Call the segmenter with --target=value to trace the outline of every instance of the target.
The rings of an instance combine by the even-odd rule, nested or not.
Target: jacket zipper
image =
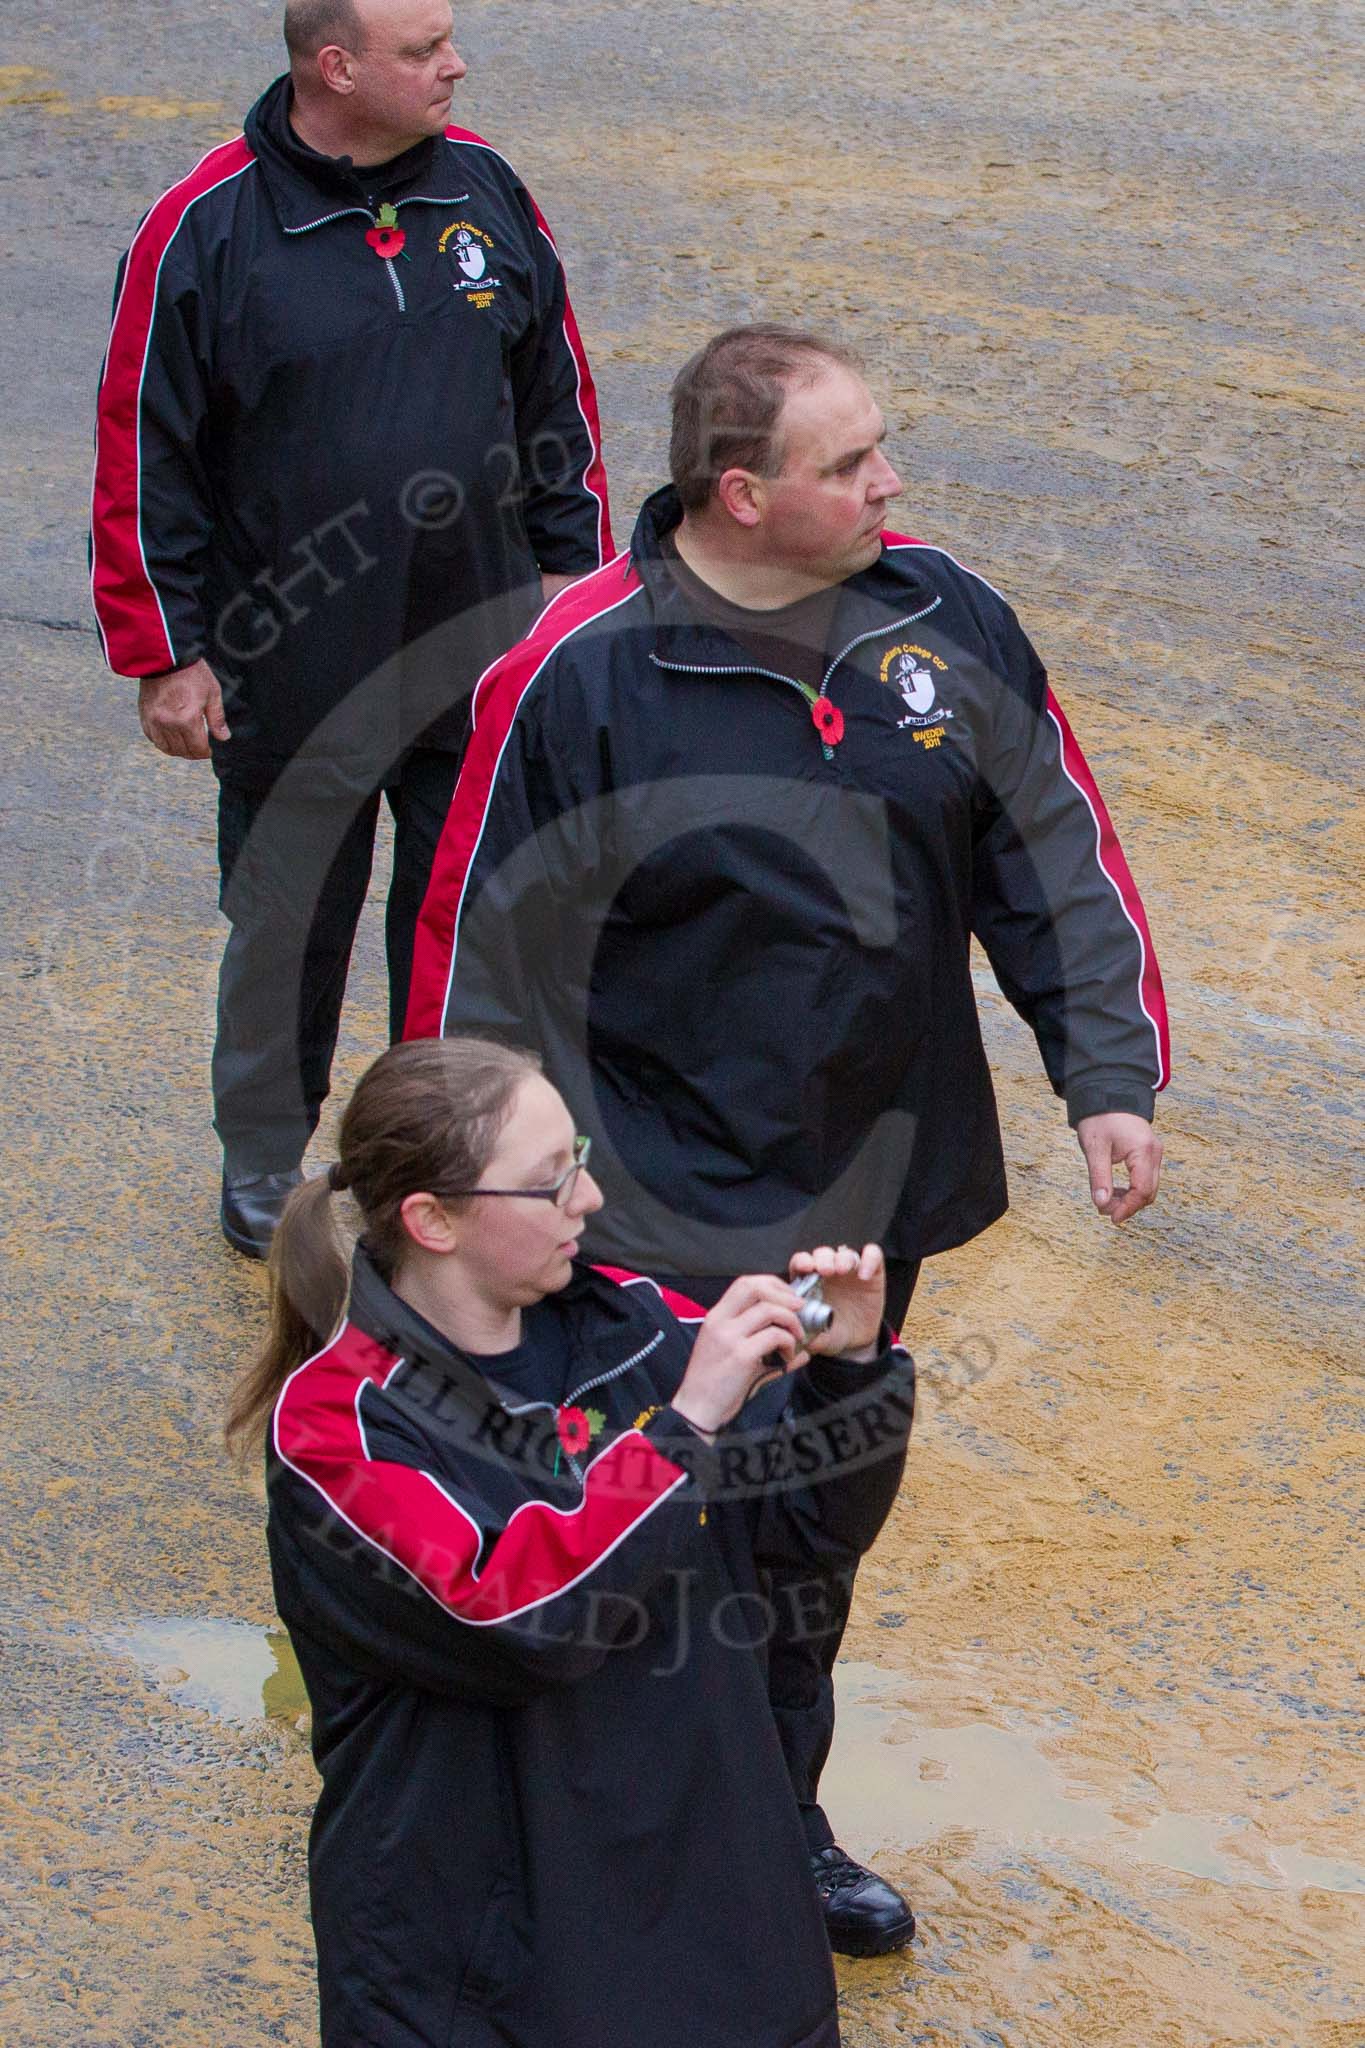
[[[284,228],[283,232],[288,235],[300,235],[344,217],[352,215],[359,215],[374,224],[374,214],[367,208],[354,206],[339,209],[335,212],[298,226]]]
[[[657,1331],[648,1343],[621,1364],[581,1385],[566,1396],[564,1405],[577,1401],[585,1394],[620,1377],[637,1366],[664,1341],[664,1331]]]
[[[821,694],[826,691],[830,679],[841,662],[859,646],[882,635],[895,632],[922,619],[936,609],[942,602],[941,596],[936,596],[932,602],[915,613],[897,621],[884,628],[872,629],[856,637],[837,655],[826,672],[821,685]]]
[[[349,215],[358,214],[373,223],[374,215],[368,207],[350,206],[293,227],[284,227],[283,232],[288,235],[300,235]],[[386,202],[393,204],[396,210],[403,205],[417,203],[440,205],[458,205],[468,200],[470,195],[467,193],[448,200],[431,195],[409,195],[396,201]]]
[[[659,1330],[648,1343],[620,1364],[566,1393],[562,1402],[534,1401],[512,1405],[500,1403],[508,1414],[523,1414],[542,1409],[557,1415],[563,1408],[577,1403],[584,1395],[626,1374],[637,1366],[663,1343],[665,1332]],[[575,1455],[565,1450],[564,1457],[578,1481],[582,1483],[583,1473]]]
[[[374,216],[368,208],[348,207],[295,227],[287,227],[282,231],[289,235],[299,235],[328,224],[338,219],[355,215],[366,219],[373,224]],[[470,196],[466,194],[447,201],[428,195],[411,195],[392,203],[396,210],[404,204],[422,203],[457,205]],[[405,295],[395,265],[397,259],[385,259],[385,263],[396,298],[399,311],[406,312]]]
[[[836,655],[825,672],[819,692],[795,678],[749,664],[714,666],[691,664],[663,659],[651,651],[650,658],[658,667],[679,672],[710,675],[753,674],[783,683],[798,691],[808,706],[813,706],[827,692],[829,681],[845,658],[858,647],[868,641],[898,631],[928,615],[943,601],[936,596],[931,603],[915,613],[881,628],[872,629],[856,637]],[[833,749],[822,740],[822,754],[827,761],[833,759]]]
[[[797,679],[753,665],[722,665],[714,666],[685,663],[664,659],[651,652],[650,659],[660,667],[679,672],[714,675],[755,674],[783,683],[797,690],[807,703],[814,702],[817,693]]]

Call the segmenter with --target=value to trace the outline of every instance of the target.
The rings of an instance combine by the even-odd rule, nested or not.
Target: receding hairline
[[[755,323],[750,326],[727,329],[699,349],[683,372],[705,359],[709,373],[714,377],[718,366],[734,365],[742,374],[751,368],[755,356],[767,357],[773,379],[788,389],[815,383],[830,369],[844,369],[862,377],[863,363],[855,351],[830,335],[768,323]]]
[[[842,374],[868,389],[861,363],[852,353],[827,353],[822,349],[803,352],[790,368],[776,372],[776,380],[782,391],[782,399],[773,429],[775,453],[780,455],[782,446],[782,428],[790,399],[797,393],[813,388],[831,373]]]
[[[792,396],[819,384],[824,377],[842,372],[865,384],[863,360],[836,336],[774,322],[755,322],[727,329],[711,337],[682,367],[672,386],[673,418],[669,453],[670,473],[686,511],[700,512],[714,497],[721,475],[733,466],[766,476],[779,475],[787,457],[784,416]]]
[[[286,0],[284,19],[284,40],[292,61],[315,57],[322,49],[334,44],[356,53],[364,43],[364,27],[356,0]]]

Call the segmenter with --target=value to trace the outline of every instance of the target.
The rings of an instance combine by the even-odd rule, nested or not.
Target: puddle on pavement
[[[848,1660],[837,1665],[838,1737],[821,1785],[826,1802],[863,1855],[928,1842],[950,1829],[969,1829],[1013,1845],[1035,1841],[1111,1843],[1141,1862],[1223,1884],[1275,1890],[1311,1888],[1340,1893],[1365,1893],[1365,1867],[1313,1854],[1299,1846],[1272,1846],[1247,1833],[1247,1824],[1165,1812],[1140,1829],[1119,1821],[1103,1804],[1068,1791],[1062,1772],[1038,1748],[1048,1730],[977,1723],[954,1727],[921,1727],[885,1697],[896,1682],[874,1665]],[[132,1657],[174,1701],[241,1728],[266,1720],[306,1726],[309,1703],[287,1634],[233,1621],[175,1618],[143,1621],[109,1641],[112,1650]]]
[[[112,1650],[135,1659],[149,1677],[179,1704],[204,1711],[221,1720],[242,1727],[263,1721],[280,1721],[297,1725],[308,1716],[308,1701],[294,1653],[284,1630],[265,1630],[231,1620],[169,1618],[141,1621],[109,1640]]]
[[[896,1682],[874,1665],[850,1660],[837,1664],[838,1733],[822,1782],[822,1800],[864,1855],[928,1842],[949,1829],[969,1829],[1017,1846],[1030,1840],[1079,1843],[1106,1841],[1140,1862],[1225,1884],[1275,1890],[1307,1888],[1365,1894],[1365,1867],[1263,1842],[1244,1822],[1165,1812],[1140,1829],[1119,1821],[1102,1803],[1068,1791],[1064,1775],[1039,1749],[1049,1730],[975,1723],[950,1728],[923,1727],[885,1698]]]

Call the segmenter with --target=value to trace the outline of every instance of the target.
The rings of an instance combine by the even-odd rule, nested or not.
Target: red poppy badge
[[[843,715],[839,708],[826,697],[822,695],[815,699],[811,706],[812,719],[825,745],[831,747],[838,745],[843,738],[845,728]]]
[[[366,232],[366,242],[382,259],[391,260],[402,254],[406,239],[405,232],[398,226],[396,209],[390,204],[381,205],[375,221],[375,225]]]
[[[557,1412],[556,1427],[560,1444],[565,1453],[571,1456],[579,1455],[587,1449],[591,1441],[592,1429],[588,1415],[578,1407],[564,1407]]]

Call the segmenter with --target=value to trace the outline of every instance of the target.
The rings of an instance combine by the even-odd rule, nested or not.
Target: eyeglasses
[[[573,1145],[572,1163],[553,1185],[542,1188],[524,1188],[512,1189],[477,1187],[467,1190],[449,1191],[445,1198],[450,1200],[479,1196],[547,1200],[562,1208],[570,1202],[580,1173],[588,1164],[591,1148],[591,1138],[576,1135]]]

